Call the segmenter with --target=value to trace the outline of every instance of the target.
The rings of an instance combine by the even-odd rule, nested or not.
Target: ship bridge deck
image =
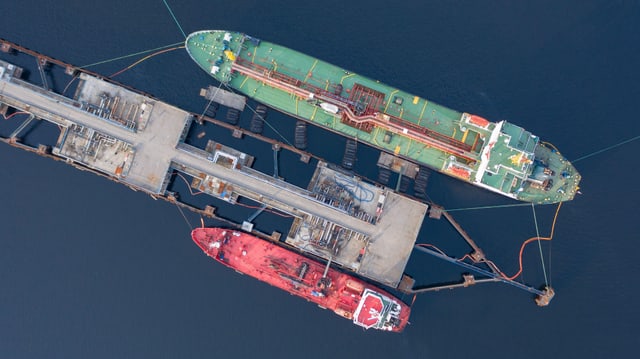
[[[422,223],[427,208],[425,204],[391,193],[385,196],[383,216],[376,213],[383,206],[373,202],[368,210],[349,212],[319,198],[314,192],[294,186],[246,167],[247,163],[235,159],[232,151],[216,145],[212,153],[183,143],[193,119],[192,114],[158,100],[88,74],[83,73],[74,98],[65,97],[11,76],[10,71],[0,71],[0,102],[12,107],[32,114],[37,118],[58,124],[62,131],[52,154],[80,166],[89,168],[137,190],[141,190],[155,196],[165,196],[172,173],[179,171],[192,175],[194,179],[193,185],[219,186],[205,193],[231,202],[240,195],[296,217],[300,223],[322,223],[338,230],[325,236],[351,234],[350,238],[342,243],[342,250],[330,253],[320,251],[313,254],[331,259],[375,281],[394,287],[398,284]],[[5,69],[12,65],[0,62],[0,68]],[[348,186],[350,179],[341,180],[343,185]],[[371,222],[373,214],[378,218]]]

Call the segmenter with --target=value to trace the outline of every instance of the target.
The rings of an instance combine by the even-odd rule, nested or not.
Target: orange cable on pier
[[[11,119],[14,116],[22,114],[29,114],[29,112],[23,111],[18,111],[8,116],[2,115],[6,121],[7,120]]]
[[[187,186],[187,188],[192,196],[196,196],[197,195],[205,193],[201,191],[199,192],[194,193],[191,189],[190,184],[184,176],[183,176],[179,173],[174,171],[174,173],[178,176],[184,181]]]

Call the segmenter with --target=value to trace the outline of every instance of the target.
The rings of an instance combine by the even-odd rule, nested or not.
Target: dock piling
[[[548,306],[555,295],[555,291],[550,287],[545,287],[542,294],[538,295],[535,300],[536,304],[541,307]]]

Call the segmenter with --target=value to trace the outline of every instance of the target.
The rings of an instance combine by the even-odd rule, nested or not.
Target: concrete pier
[[[209,150],[193,147],[184,141],[196,115],[136,91],[85,72],[79,74],[80,82],[73,97],[67,97],[20,79],[19,68],[6,62],[0,62],[0,104],[31,114],[33,118],[54,123],[60,128],[60,135],[50,154],[80,168],[86,168],[140,191],[175,202],[180,200],[167,191],[173,172],[182,172],[194,178],[190,185],[213,197],[233,203],[241,196],[296,217],[285,242],[300,250],[332,261],[375,281],[394,287],[399,283],[428,207],[423,203],[396,194],[388,189],[376,187],[321,163],[312,182],[330,178],[335,188],[345,189],[338,198],[326,200],[317,186],[308,189],[300,188],[251,168],[252,156],[216,143]],[[19,138],[8,141],[20,148]]]

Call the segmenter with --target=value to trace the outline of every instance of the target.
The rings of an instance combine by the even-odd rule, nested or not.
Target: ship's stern
[[[581,180],[581,175],[570,161],[569,161],[552,145],[548,143],[541,143],[536,149],[535,154],[536,156],[533,164],[531,173],[528,178],[523,190],[518,195],[518,199],[539,204],[548,204],[568,201],[572,200],[579,191],[579,184]]]

